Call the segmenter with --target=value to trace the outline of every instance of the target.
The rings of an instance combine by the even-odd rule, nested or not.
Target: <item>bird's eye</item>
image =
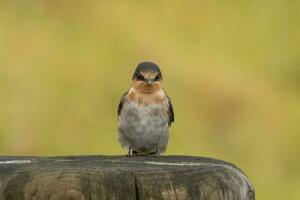
[[[161,76],[159,74],[155,77],[155,81],[157,81],[161,80]]]
[[[141,75],[137,75],[137,80],[143,81],[144,79],[145,78]]]

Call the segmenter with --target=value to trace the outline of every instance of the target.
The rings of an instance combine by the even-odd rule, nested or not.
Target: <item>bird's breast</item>
[[[133,117],[144,118],[148,119],[157,117],[160,118],[164,116],[167,116],[167,106],[166,106],[163,104],[139,104],[135,102],[131,102],[126,104],[125,103],[122,114],[127,116],[128,117]]]
[[[155,127],[164,126],[169,123],[168,122],[168,117],[167,108],[168,107],[163,104],[139,104],[135,102],[132,102],[125,104],[121,114],[120,117],[120,122],[123,126],[138,127]]]
[[[140,93],[133,88],[129,90],[127,98],[123,105],[122,111],[119,117],[120,128],[126,132],[136,133],[138,134],[143,133],[151,135],[156,132],[160,132],[160,130],[165,131],[168,129],[168,100],[163,90],[157,92],[152,94],[144,94]]]
[[[134,102],[141,105],[153,105],[155,108],[155,106],[165,104],[166,100],[166,96],[164,91],[161,89],[156,92],[152,93],[142,93],[135,89],[136,88],[131,88],[128,93],[128,95],[127,97],[129,102]]]

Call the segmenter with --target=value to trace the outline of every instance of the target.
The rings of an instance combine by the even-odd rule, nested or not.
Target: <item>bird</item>
[[[128,156],[158,156],[166,151],[169,138],[169,128],[174,121],[174,113],[173,106],[170,99],[163,88],[163,77],[160,69],[158,65],[152,62],[142,62],[137,65],[132,77],[132,84],[128,91],[122,95],[118,108],[118,117],[119,121],[118,132],[118,139],[122,147],[128,149]]]

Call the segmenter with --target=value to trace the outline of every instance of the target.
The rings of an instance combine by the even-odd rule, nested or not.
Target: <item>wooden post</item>
[[[114,156],[79,156],[57,157],[0,157],[0,200],[42,200],[46,199],[55,200],[91,200],[112,199],[129,200],[138,199],[142,200],[147,199],[176,199],[223,200],[254,200],[255,196],[253,187],[243,172],[232,164],[211,158],[180,156],[140,157]]]

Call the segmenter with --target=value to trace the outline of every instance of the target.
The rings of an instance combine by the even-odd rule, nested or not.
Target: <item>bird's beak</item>
[[[146,79],[145,78],[145,82],[148,84],[152,84],[154,82],[153,79],[148,79],[150,78]]]

